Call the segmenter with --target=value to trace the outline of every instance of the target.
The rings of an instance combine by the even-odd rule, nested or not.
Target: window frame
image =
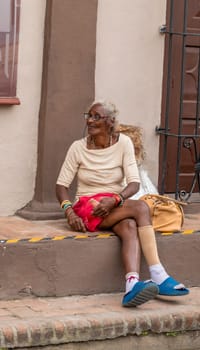
[[[16,96],[17,82],[18,51],[19,35],[20,9],[21,7],[21,0],[4,0],[5,2],[1,7],[5,6],[5,11],[0,12],[0,16],[5,16],[2,22],[2,26],[0,29],[0,59],[1,57],[0,66],[0,105],[19,105],[21,100]]]

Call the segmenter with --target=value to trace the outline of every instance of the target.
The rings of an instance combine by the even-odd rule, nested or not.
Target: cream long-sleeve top
[[[68,151],[57,180],[57,184],[62,185],[68,188],[77,174],[77,190],[76,195],[77,197],[99,193],[108,192],[113,192],[120,193],[126,185],[132,182],[140,183],[138,169],[135,157],[134,147],[129,137],[121,133],[119,136],[118,142],[108,148],[100,149],[87,149],[87,139],[86,137],[73,142]]]

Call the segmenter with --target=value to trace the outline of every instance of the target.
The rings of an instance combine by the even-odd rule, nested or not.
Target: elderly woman
[[[133,145],[129,137],[123,134],[116,132],[117,112],[115,105],[104,101],[99,101],[92,104],[84,115],[87,124],[88,136],[73,143],[69,149],[59,175],[56,186],[56,194],[61,206],[65,213],[69,224],[73,230],[84,232],[110,228],[120,238],[122,246],[122,257],[126,276],[125,294],[122,301],[122,306],[137,306],[159,295],[178,296],[188,294],[189,290],[184,286],[168,275],[160,261],[157,250],[155,236],[148,207],[146,203],[140,200],[130,200],[129,198],[139,190],[140,183]],[[139,281],[139,275],[137,259],[139,254],[137,234],[138,234],[141,247],[150,271],[151,281]],[[71,203],[68,190],[73,180],[77,174],[77,189],[75,202]]]

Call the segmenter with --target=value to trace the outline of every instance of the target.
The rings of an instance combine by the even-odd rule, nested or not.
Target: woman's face
[[[107,120],[108,116],[106,116],[104,108],[101,105],[97,104],[98,105],[94,105],[89,111],[87,119],[88,134],[93,136],[98,135],[104,135],[109,133],[109,129],[108,127]]]

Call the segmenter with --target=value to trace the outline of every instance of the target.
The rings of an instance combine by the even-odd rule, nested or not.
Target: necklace
[[[96,144],[95,141],[94,137],[93,136],[89,136],[88,142],[89,140],[89,145],[93,147],[92,148],[96,149],[100,149],[103,148],[103,149],[111,146],[113,142],[113,140],[112,133],[109,137],[108,143],[104,145],[101,146]]]

